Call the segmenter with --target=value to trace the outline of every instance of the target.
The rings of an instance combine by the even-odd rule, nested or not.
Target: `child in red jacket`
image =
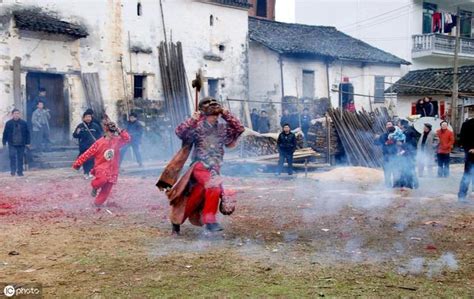
[[[92,188],[92,196],[96,198],[94,203],[98,208],[106,201],[111,191],[112,187],[117,181],[119,171],[120,149],[126,144],[130,142],[130,136],[126,131],[119,128],[112,122],[107,122],[105,125],[105,136],[97,140],[88,150],[78,157],[73,166],[74,169],[78,170],[82,164],[94,156],[95,164],[91,172],[96,178],[91,182]],[[99,195],[97,193],[100,188]]]

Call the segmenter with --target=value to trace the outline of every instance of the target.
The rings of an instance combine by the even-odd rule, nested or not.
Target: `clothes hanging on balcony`
[[[445,19],[444,28],[444,33],[446,33],[450,34],[455,26],[456,26],[457,17],[458,16],[447,13],[446,15],[447,15]]]
[[[432,16],[432,24],[433,28],[432,32],[435,33],[441,33],[442,31],[442,25],[441,27],[442,21],[442,14],[438,12],[434,12]]]

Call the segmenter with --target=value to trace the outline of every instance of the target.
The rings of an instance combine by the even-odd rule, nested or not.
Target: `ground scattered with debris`
[[[386,190],[381,186],[382,174],[377,170],[361,168],[340,168],[325,172],[312,173],[306,178],[300,173],[296,179],[259,175],[254,178],[226,177],[226,187],[237,191],[238,206],[235,215],[220,218],[225,229],[223,234],[208,236],[201,229],[187,224],[183,226],[183,236],[175,239],[169,235],[167,199],[154,187],[155,177],[122,175],[112,194],[110,207],[98,210],[91,207],[90,186],[79,174],[66,169],[29,172],[25,178],[13,178],[1,173],[0,214],[1,231],[0,282],[42,282],[45,297],[62,297],[74,294],[78,297],[124,297],[255,296],[311,297],[320,296],[414,296],[468,297],[474,295],[474,205],[456,204],[456,194],[462,166],[456,165],[449,179],[422,178],[420,190]]]

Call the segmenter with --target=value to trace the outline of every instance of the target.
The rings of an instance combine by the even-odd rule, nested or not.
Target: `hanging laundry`
[[[456,17],[449,13],[445,13],[444,16],[444,33],[451,33],[452,29],[455,25],[455,22],[453,22],[453,16],[454,18]]]
[[[441,33],[441,28],[442,28],[441,24],[442,14],[438,12],[434,12],[432,16],[433,25],[432,32],[435,33]]]

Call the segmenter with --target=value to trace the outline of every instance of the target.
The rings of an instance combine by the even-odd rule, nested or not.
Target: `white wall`
[[[116,118],[116,102],[133,94],[132,74],[147,74],[147,93],[149,99],[163,100],[161,82],[159,71],[157,47],[164,37],[159,1],[151,0],[141,0],[143,15],[137,16],[137,0],[41,0],[42,9],[57,12],[61,19],[85,25],[90,35],[86,38],[73,41],[54,41],[42,39],[19,37],[16,27],[0,28],[0,66],[3,70],[0,74],[0,115],[4,116],[11,110],[13,103],[11,64],[16,55],[22,58],[22,67],[34,68],[40,71],[60,72],[65,74],[69,96],[71,127],[79,122],[86,105],[78,72],[98,72],[106,109],[111,118]],[[189,82],[193,79],[196,72],[202,68],[204,76],[220,80],[220,92],[222,99],[230,98],[245,99],[247,95],[247,44],[248,18],[246,10],[204,3],[193,0],[162,0],[168,41],[182,41],[184,60]],[[14,5],[22,7],[39,5],[38,0],[3,0],[2,10],[6,11]],[[153,50],[152,54],[135,53],[129,54],[128,47],[129,41],[132,46],[138,43]],[[204,60],[203,55],[213,53],[223,59],[219,62]],[[26,72],[22,72],[22,88],[24,97]],[[214,17],[214,26],[210,26],[209,20],[211,13]],[[218,48],[220,44],[225,46],[224,52],[220,52]],[[240,103],[234,102],[234,109],[240,108]],[[120,61],[123,56],[123,72]],[[207,91],[207,86],[204,87],[203,96]]]
[[[404,74],[410,70],[428,68],[453,67],[453,57],[428,57],[413,59],[411,54],[412,46],[412,35],[422,34],[422,6],[423,0],[323,0],[314,1],[296,0],[296,23],[316,25],[334,26],[341,31],[406,60],[412,62],[413,66],[403,67]],[[426,2],[437,4],[442,11],[450,11],[455,14],[458,3],[465,9],[474,10],[474,0],[430,0]],[[468,65],[474,63],[473,59],[460,59],[460,65]]]
[[[251,42],[249,53],[249,91],[251,100],[281,102],[281,75],[280,70],[279,57],[277,53],[255,42]],[[336,91],[343,77],[349,77],[350,82],[354,85],[354,93],[374,96],[374,76],[385,76],[385,82],[396,82],[401,76],[401,69],[399,65],[377,64],[372,64],[343,61],[335,61],[329,64],[329,86],[331,90],[335,85]],[[315,95],[317,98],[328,97],[328,85],[325,62],[314,58],[310,59],[294,58],[283,56],[283,69],[284,95],[302,97],[303,91],[303,87],[302,78],[304,70],[314,71],[315,75]],[[369,97],[355,96],[355,102],[357,110],[363,108],[370,109]],[[338,107],[338,93],[331,91],[330,93],[332,105]],[[253,107],[258,107],[260,104],[252,104]],[[386,84],[386,89],[391,85]],[[276,106],[281,109],[280,105]]]

